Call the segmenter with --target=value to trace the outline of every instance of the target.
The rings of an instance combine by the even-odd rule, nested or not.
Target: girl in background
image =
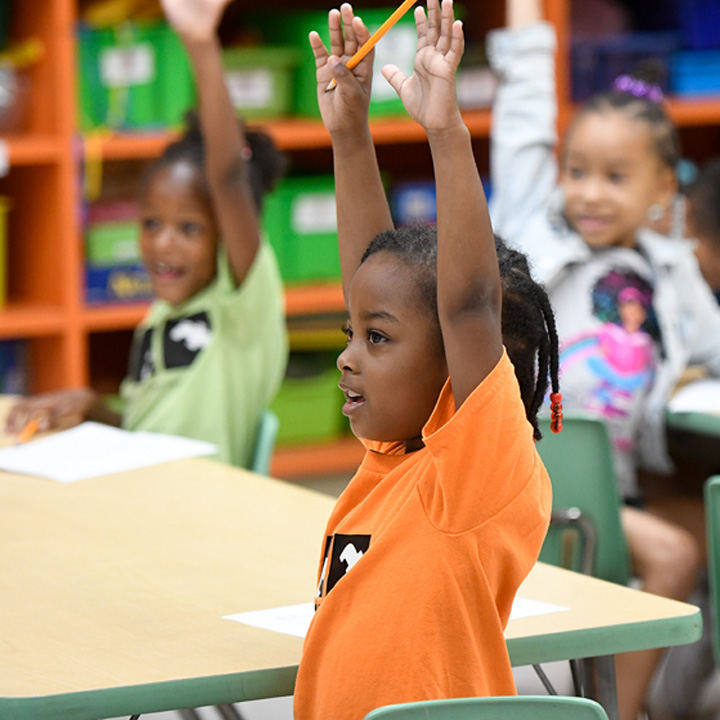
[[[99,393],[87,388],[48,393],[20,401],[10,412],[6,429],[17,433],[31,417],[39,418],[42,430],[70,426],[87,419],[119,425],[128,429],[169,433],[216,443],[221,460],[244,466],[249,464],[259,418],[280,386],[288,355],[281,280],[272,249],[260,238],[259,217],[262,199],[284,172],[285,159],[263,133],[246,133],[236,116],[226,90],[217,27],[228,0],[162,0],[167,19],[183,40],[194,70],[199,99],[199,124],[195,124],[150,167],[140,184],[141,253],[152,282],[155,299],[134,337],[129,372],[122,386],[123,415],[112,411]]]

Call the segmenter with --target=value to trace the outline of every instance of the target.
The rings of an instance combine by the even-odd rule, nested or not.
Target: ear
[[[665,209],[670,208],[673,199],[678,191],[678,182],[675,173],[671,168],[663,167],[658,176],[657,189],[655,203],[662,205]]]

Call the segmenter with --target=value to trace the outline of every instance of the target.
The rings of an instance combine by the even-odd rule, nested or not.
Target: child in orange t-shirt
[[[348,312],[348,345],[337,360],[346,401],[343,411],[368,450],[359,470],[339,499],[328,522],[320,565],[315,615],[306,639],[295,692],[294,719],[361,720],[370,710],[386,704],[449,697],[514,694],[515,690],[503,633],[517,588],[535,563],[547,529],[551,504],[550,480],[535,450],[536,414],[551,376],[557,394],[557,341],[546,295],[530,278],[523,256],[512,252],[494,238],[468,132],[462,120],[455,95],[455,74],[464,46],[462,23],[454,21],[452,1],[429,0],[427,13],[417,8],[418,47],[414,74],[409,78],[393,65],[382,70],[412,116],[427,132],[435,169],[438,206],[438,226],[393,229],[367,122],[372,55],[350,72],[343,64],[369,35],[349,4],[330,12],[330,54],[314,32],[310,38],[317,62],[318,94],[324,122],[333,139],[342,281]],[[502,344],[511,338],[515,369]],[[559,425],[559,395],[552,397]],[[324,91],[334,76],[337,89]]]

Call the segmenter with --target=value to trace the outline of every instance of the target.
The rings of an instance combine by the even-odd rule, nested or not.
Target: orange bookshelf
[[[9,197],[7,264],[7,301],[0,311],[0,338],[27,339],[32,392],[95,383],[108,387],[119,382],[132,330],[144,316],[147,304],[87,306],[83,298],[83,246],[79,216],[82,148],[107,162],[144,161],[156,157],[177,134],[172,132],[120,133],[90,136],[83,142],[78,132],[74,98],[76,79],[76,23],[80,0],[13,1],[12,39],[40,38],[45,52],[30,71],[31,90],[26,125],[22,131],[1,137],[11,166],[8,174],[0,179],[0,195]],[[374,119],[371,127],[385,169],[404,178],[431,176],[431,167],[422,128],[407,118]],[[351,438],[324,445],[279,449],[272,470],[281,477],[345,472],[357,466],[363,448]],[[319,120],[281,119],[263,124],[294,161],[321,172],[331,172],[330,140]],[[720,123],[720,97],[697,99],[669,98],[669,111],[682,132],[697,133],[694,144],[706,154],[720,154],[718,143],[709,148],[703,144]],[[286,289],[286,307],[290,323],[310,317],[343,313],[343,299],[339,283]],[[546,16],[558,29],[558,65],[559,123],[562,128],[573,112],[569,84],[570,0],[545,0]],[[466,3],[465,27],[475,40],[503,22],[502,3]],[[487,171],[486,141],[491,127],[489,110],[465,111],[464,118],[475,140],[481,171]],[[315,341],[326,347],[336,342],[334,329],[293,330],[303,348]],[[293,0],[268,0],[269,5],[281,9],[298,6]],[[327,0],[302,0],[304,6],[327,9]],[[235,0],[240,11],[256,6],[251,0]],[[381,5],[380,0],[368,0],[368,4]]]

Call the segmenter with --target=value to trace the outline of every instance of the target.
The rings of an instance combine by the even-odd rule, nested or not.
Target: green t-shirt
[[[128,375],[121,385],[121,395],[125,403],[123,425],[125,429],[161,432],[212,442],[218,446],[218,459],[240,466],[249,466],[259,419],[280,386],[286,366],[288,349],[282,284],[274,255],[267,243],[263,243],[243,283],[236,288],[225,251],[219,252],[217,276],[210,285],[181,305],[175,306],[159,299],[153,303],[146,318],[135,331]]]

